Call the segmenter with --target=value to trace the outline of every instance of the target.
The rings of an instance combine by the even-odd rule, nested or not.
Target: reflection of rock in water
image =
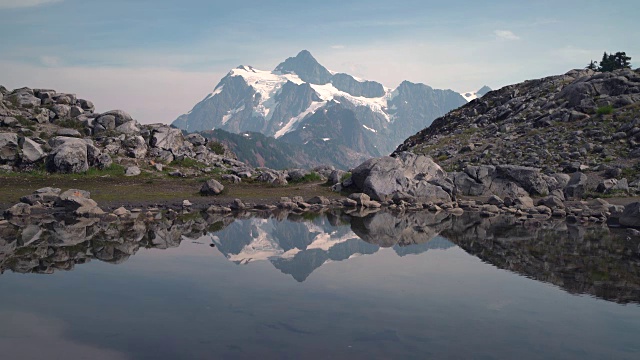
[[[437,213],[425,212],[405,213],[402,217],[386,212],[376,213],[362,218],[354,216],[351,220],[351,229],[364,241],[384,247],[391,247],[397,244],[401,246],[426,243],[435,237],[443,230],[450,227],[450,216],[443,212]]]
[[[0,271],[10,270],[21,273],[52,273],[57,270],[72,270],[75,264],[82,264],[94,259],[116,264],[124,262],[140,248],[156,248],[165,249],[179,246],[183,237],[194,238],[202,236],[209,224],[217,222],[228,223],[234,220],[211,217],[197,217],[191,220],[163,220],[148,222],[143,220],[123,219],[113,222],[103,222],[93,219],[56,219],[52,218],[32,219],[34,223],[11,224],[0,227]]]
[[[514,219],[503,217],[496,217],[488,219],[474,219],[471,214],[453,220],[453,226],[441,234],[469,253],[499,268],[509,270],[533,279],[557,285],[569,293],[580,294],[588,294],[604,299],[621,303],[640,302],[640,238],[628,239],[625,233],[604,227],[595,227],[587,228],[568,225],[564,222],[547,223],[539,227],[526,227],[514,225]]]
[[[445,238],[437,236],[425,243],[421,244],[415,244],[410,246],[402,245],[397,245],[393,247],[394,251],[400,256],[415,255],[423,253],[429,250],[443,250],[451,248],[457,246]]]

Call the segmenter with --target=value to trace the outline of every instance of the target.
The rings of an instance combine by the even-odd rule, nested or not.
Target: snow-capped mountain
[[[355,137],[371,143],[370,149],[365,151],[364,155],[375,156],[391,152],[402,140],[429,125],[434,119],[467,102],[461,95],[451,90],[437,90],[423,84],[417,84],[406,81],[393,90],[377,82],[358,79],[347,74],[331,72],[317,62],[309,52],[304,50],[297,55],[284,61],[272,71],[259,70],[250,66],[240,66],[230,71],[209,94],[190,111],[174,121],[173,126],[192,132],[220,129],[236,133],[247,131],[257,132],[280,139],[286,139],[289,134],[305,130],[305,141],[337,141],[323,133],[310,133],[306,127],[311,126],[310,119],[328,111],[346,116],[335,108],[347,110],[356,121],[349,122],[350,129],[342,129],[353,132]],[[351,144],[335,143],[335,147],[341,145],[350,148]],[[297,134],[288,137],[299,139]]]
[[[477,98],[479,98],[483,96],[487,93],[491,91],[492,91],[492,89],[485,85],[480,89],[476,91],[464,92],[460,93],[461,97],[462,96],[469,102]]]

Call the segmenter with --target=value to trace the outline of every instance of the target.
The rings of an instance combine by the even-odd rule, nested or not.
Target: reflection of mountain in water
[[[363,219],[344,217],[346,224],[340,222],[335,214],[299,222],[289,221],[285,222],[274,219],[249,219],[236,221],[211,237],[219,250],[230,260],[240,265],[259,260],[269,260],[276,268],[302,282],[316,269],[330,261],[342,261],[356,256],[376,253],[381,246],[394,246],[395,251],[401,256],[408,254],[418,254],[431,249],[443,249],[454,245],[442,238],[433,239],[434,243],[430,241],[436,234],[429,228],[418,227],[410,229],[405,228],[411,222],[410,217],[398,218],[385,213]],[[382,228],[388,230],[384,234],[375,232]],[[431,214],[421,213],[426,216]]]
[[[117,264],[125,261],[141,248],[167,249],[179,246],[182,240],[208,236],[228,259],[238,264],[267,259],[278,269],[302,282],[316,269],[330,261],[342,261],[361,255],[375,254],[381,247],[392,248],[400,256],[422,253],[431,249],[446,249],[456,245],[486,262],[536,280],[552,283],[571,293],[586,294],[621,303],[640,303],[640,237],[629,237],[624,231],[600,227],[586,228],[568,225],[564,222],[521,222],[512,217],[481,218],[476,213],[466,213],[461,217],[425,212],[396,215],[386,212],[367,214],[326,213],[313,219],[305,219],[297,214],[282,212],[275,214],[242,213],[234,216],[189,214],[175,219],[119,219],[115,222],[81,219],[32,218],[0,225],[0,273],[8,270],[21,273],[52,273],[57,270],[71,270],[77,264],[82,264],[94,259]]]

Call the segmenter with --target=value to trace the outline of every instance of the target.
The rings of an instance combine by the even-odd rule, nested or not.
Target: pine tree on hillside
[[[613,71],[619,69],[627,68],[631,68],[630,61],[631,57],[627,56],[625,52],[617,52],[614,54],[608,54],[604,52],[598,71],[604,72],[608,72]]]
[[[584,68],[595,71],[598,71],[598,62],[596,61],[591,60],[589,64]]]

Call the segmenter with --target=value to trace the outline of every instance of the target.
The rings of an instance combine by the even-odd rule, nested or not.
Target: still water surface
[[[363,218],[332,214],[311,219],[266,216],[262,218],[175,220],[153,225],[143,223],[115,224],[59,222],[14,225],[0,230],[0,263],[4,272],[0,277],[0,347],[3,359],[185,359],[246,358],[275,359],[328,358],[369,359],[373,358],[580,359],[640,359],[639,241],[604,228],[586,229],[557,224],[549,227],[525,228],[507,220],[437,218],[430,214],[397,217],[389,214],[372,214]]]

